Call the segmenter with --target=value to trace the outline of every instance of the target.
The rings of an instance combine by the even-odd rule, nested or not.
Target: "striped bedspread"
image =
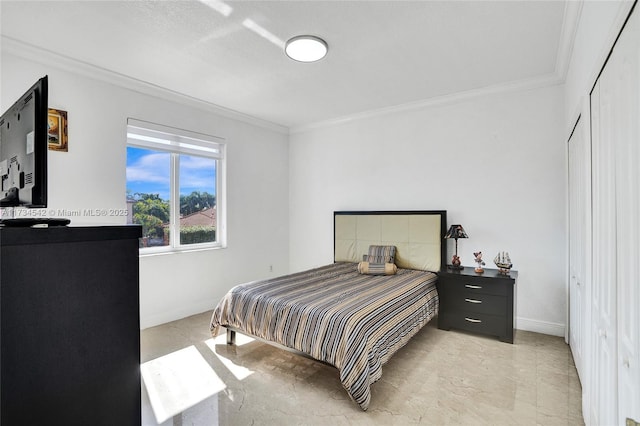
[[[217,306],[211,320],[212,335],[216,337],[221,326],[230,325],[251,335],[295,349],[336,367],[339,371],[341,381],[351,398],[366,411],[370,402],[370,385],[381,377],[383,364],[432,318],[438,313],[439,302],[435,284],[437,276],[429,272],[405,269],[398,269],[397,275],[385,276],[360,275],[356,263],[337,263],[302,272],[237,286],[230,290]]]

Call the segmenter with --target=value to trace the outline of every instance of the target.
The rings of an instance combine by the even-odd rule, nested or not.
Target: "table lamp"
[[[455,241],[455,253],[452,259],[452,264],[447,266],[451,269],[457,270],[464,269],[461,265],[461,261],[458,255],[458,245],[457,240],[460,238],[469,238],[462,226],[458,224],[455,225],[451,225],[444,238],[449,239],[453,238]]]

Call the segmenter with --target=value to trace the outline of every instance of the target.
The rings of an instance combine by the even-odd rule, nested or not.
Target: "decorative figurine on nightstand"
[[[475,257],[475,262],[477,263],[477,267],[475,268],[475,272],[478,273],[483,273],[484,269],[481,267],[485,265],[485,263],[482,259],[482,253],[480,250],[479,252],[475,252],[473,253]]]
[[[511,260],[509,256],[508,252],[499,252],[494,259],[494,262],[498,268],[499,272],[502,274],[508,275],[512,266]]]

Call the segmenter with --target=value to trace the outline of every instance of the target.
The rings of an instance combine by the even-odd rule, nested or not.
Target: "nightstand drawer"
[[[474,277],[448,277],[442,281],[442,285],[447,287],[446,291],[450,291],[452,293],[470,293],[487,294],[501,296],[508,296],[509,287],[501,282],[501,280],[493,280]],[[513,284],[509,283],[509,284],[512,288]]]
[[[492,315],[503,316],[507,313],[507,299],[503,296],[498,296],[479,293],[467,292],[459,293],[447,293],[441,298],[443,305],[452,310],[456,311],[460,310],[470,312],[492,314]]]
[[[473,332],[500,336],[505,334],[505,319],[503,316],[499,316],[481,313],[460,311],[454,311],[446,314],[446,321],[450,327]]]

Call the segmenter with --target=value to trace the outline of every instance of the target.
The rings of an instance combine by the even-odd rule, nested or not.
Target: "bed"
[[[334,212],[334,263],[304,271],[236,286],[227,293],[214,310],[211,322],[211,335],[216,336],[223,327],[227,329],[227,344],[234,344],[236,331],[297,352],[337,368],[343,386],[353,401],[366,411],[371,401],[370,386],[382,376],[382,365],[438,313],[439,302],[436,287],[437,271],[444,266],[445,255],[443,241],[446,225],[446,211],[386,211],[382,212]],[[394,250],[392,261],[380,263],[388,270],[376,269],[378,262],[365,263],[364,259],[372,260],[381,248]]]

